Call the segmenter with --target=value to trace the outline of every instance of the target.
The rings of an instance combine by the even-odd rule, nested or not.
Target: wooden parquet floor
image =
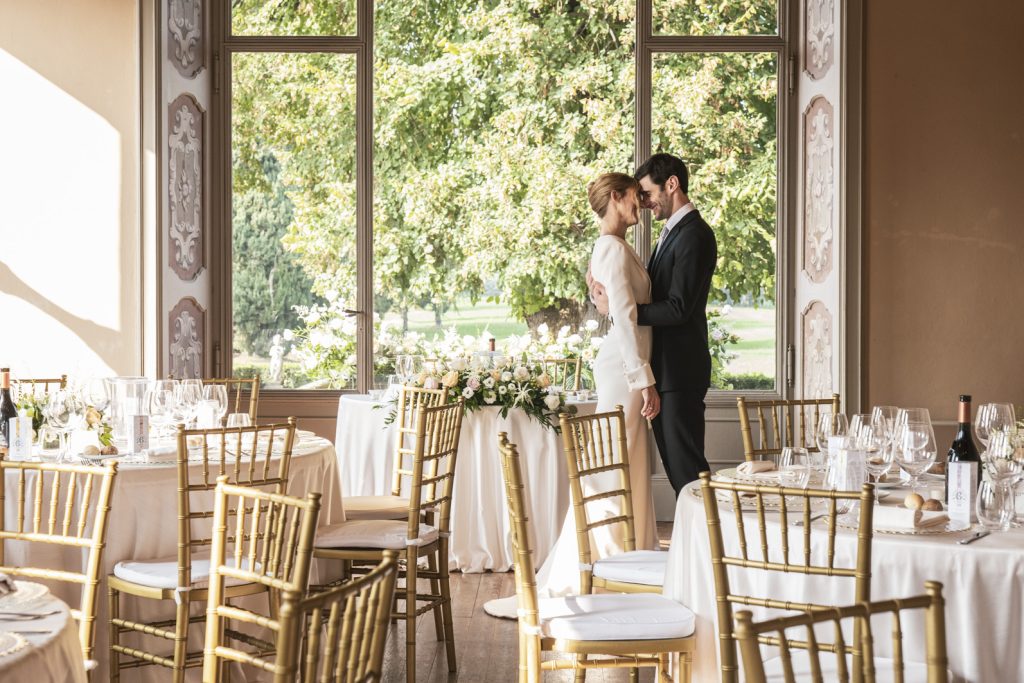
[[[516,623],[510,620],[493,618],[484,612],[483,604],[492,599],[512,595],[515,589],[513,573],[452,574],[451,579],[457,672],[449,673],[444,644],[437,641],[432,617],[428,612],[417,619],[417,681],[429,683],[515,683],[517,667],[517,638]],[[405,624],[400,623],[391,627],[385,656],[384,683],[405,683]],[[592,670],[587,673],[587,683],[627,682],[628,670]],[[544,683],[571,682],[573,678],[571,671],[545,673]],[[658,529],[663,548],[667,546],[672,524],[662,523]],[[653,669],[641,670],[640,682],[654,681]]]

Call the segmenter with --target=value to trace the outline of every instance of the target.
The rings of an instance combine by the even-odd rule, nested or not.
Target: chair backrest
[[[629,476],[629,457],[625,432],[625,420],[622,406],[616,406],[615,411],[581,416],[559,415],[576,528],[580,564],[588,566],[592,563],[590,532],[600,527],[617,526],[622,527],[624,551],[635,551],[635,533],[631,490]],[[619,515],[601,517],[594,512],[591,503],[617,498],[621,505]],[[595,492],[585,496],[587,481],[601,476],[603,486],[595,487]],[[613,479],[618,475],[614,488],[609,488],[609,474]]]
[[[301,499],[252,488],[229,484],[227,475],[218,478],[215,497],[204,654],[204,681],[217,681],[220,660],[239,661],[276,674],[277,662],[252,654],[253,634],[247,632],[242,649],[231,645],[242,624],[279,631],[281,623],[237,605],[228,605],[224,596],[226,580],[260,584],[271,590],[303,595],[308,587],[313,545],[320,507],[320,493],[312,492]]]
[[[818,450],[813,437],[808,441],[808,434],[812,434],[822,412],[830,408],[833,415],[840,413],[840,398],[837,393],[828,398],[776,400],[752,400],[742,396],[737,398],[745,460],[752,461],[763,455],[779,454],[785,446],[798,446],[813,450]],[[756,415],[759,431],[759,446],[755,448],[752,432],[750,415],[751,411]]]
[[[289,591],[284,594],[280,614],[281,628],[277,644],[278,662],[275,683],[291,683],[295,681],[330,681],[338,683],[358,683],[381,680],[385,647],[398,569],[396,551],[386,551],[384,561],[368,574],[344,585],[306,597],[297,592]]]
[[[410,491],[407,536],[409,540],[417,539],[420,534],[419,525],[422,520],[438,529],[444,544],[450,530],[451,505],[464,405],[464,401],[460,398],[458,402],[439,406],[421,408],[416,414],[415,441]]]
[[[66,388],[67,384],[67,375],[64,374],[57,378],[25,378],[19,379],[11,378],[12,389],[16,390],[14,400],[16,400],[26,391],[37,396],[41,394],[44,396],[49,394],[53,390]]]
[[[257,423],[259,397],[261,382],[259,375],[249,378],[203,378],[203,384],[216,384],[225,386],[228,396],[228,413],[234,413],[247,412],[253,424]],[[248,393],[248,404],[244,406],[243,401],[244,392]]]
[[[257,426],[188,430],[179,424],[177,434],[178,532],[178,590],[186,590],[191,584],[192,553],[211,545],[213,541],[212,511],[208,509],[208,494],[217,487],[219,478],[226,475],[228,483],[245,486],[282,495],[286,492],[295,434],[296,418],[290,417],[286,423]]]
[[[873,683],[876,678],[871,616],[890,614],[892,621],[892,676],[877,677],[900,681],[904,680],[905,658],[902,637],[906,618],[900,614],[910,610],[925,609],[925,658],[928,683],[946,683],[948,676],[942,583],[931,581],[925,583],[926,594],[904,599],[857,603],[851,606],[806,612],[802,614],[755,623],[749,610],[736,613],[736,630],[743,661],[745,680],[749,683],[767,683],[760,645],[768,642],[778,648],[786,683],[806,682],[824,683],[822,671],[828,671],[828,682],[846,683],[857,678]],[[792,650],[807,650],[810,673],[794,674]],[[832,625],[828,630],[835,634],[837,647],[828,647],[818,642],[815,627],[820,625]],[[843,620],[855,622],[853,632],[858,634],[850,645],[844,641]],[[846,662],[847,654],[853,654],[862,663],[858,671]],[[786,632],[790,629],[800,629],[804,635],[791,638]],[[829,667],[821,659],[835,657],[835,667]],[[920,663],[921,658],[912,658]]]
[[[539,627],[539,620],[537,582],[532,553],[530,546],[529,518],[526,510],[523,477],[517,446],[509,441],[506,433],[502,432],[498,437],[506,495],[507,506],[511,531],[520,631],[536,633]]]
[[[542,360],[544,371],[551,377],[552,385],[561,387],[566,391],[579,391],[581,384],[582,357],[574,358],[546,358]]]
[[[110,460],[103,467],[0,460],[0,573],[32,579],[54,580],[81,586],[81,598],[77,609],[72,609],[72,613],[79,623],[79,637],[85,661],[92,659],[96,609],[106,532],[117,465]],[[4,547],[6,541],[21,541],[31,544],[45,544],[83,549],[88,553],[84,572],[75,572],[63,567],[56,569],[9,565],[5,562]],[[6,519],[7,497],[15,503],[16,514],[14,519]],[[17,477],[13,483],[7,477]]]
[[[393,466],[392,495],[398,496],[402,495],[403,481],[412,479],[413,474],[413,457],[416,446],[417,430],[417,417],[422,409],[444,405],[446,401],[446,389],[429,389],[412,386],[401,386],[395,418],[397,428],[395,448],[393,456]]]
[[[736,592],[730,584],[728,567],[821,576],[853,578],[854,602],[870,600],[871,554],[873,527],[874,486],[865,483],[860,492],[850,491],[803,489],[754,485],[712,480],[710,472],[701,472],[700,477],[702,495],[706,516],[717,602],[722,681],[736,681],[737,661],[733,615],[734,604],[788,610],[814,609],[827,606],[741,594]],[[844,509],[859,500],[857,553],[854,566],[837,566],[836,553],[837,519]],[[826,555],[823,563],[812,557],[812,516],[817,502],[825,505],[820,514],[826,514]],[[722,502],[731,505],[736,531],[738,554],[727,551],[723,535],[723,518],[718,507]],[[794,562],[790,561],[790,518],[795,516],[791,510],[797,511],[802,524],[799,534],[802,539],[802,548]],[[744,511],[755,511],[759,553],[753,553],[747,538],[748,519]],[[765,515],[768,506],[779,511],[778,538],[768,532]],[[723,492],[725,500],[720,500],[718,493]]]

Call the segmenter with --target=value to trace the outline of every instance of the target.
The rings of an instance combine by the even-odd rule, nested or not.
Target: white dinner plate
[[[14,653],[25,647],[28,643],[26,639],[20,634],[9,632],[0,632],[0,657],[4,657]]]
[[[0,596],[0,613],[7,611],[23,611],[33,606],[49,594],[49,589],[43,584],[27,581],[16,580],[14,584],[18,587],[15,592]]]
[[[873,531],[876,533],[898,535],[938,535],[962,532],[971,529],[971,523],[959,520],[949,519],[946,524],[917,529],[891,528],[875,526]],[[842,515],[837,518],[837,526],[849,529],[859,529],[858,516]]]

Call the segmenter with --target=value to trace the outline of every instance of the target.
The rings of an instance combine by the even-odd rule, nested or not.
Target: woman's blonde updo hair
[[[618,193],[619,196],[624,196],[629,189],[636,189],[639,194],[640,188],[639,182],[628,174],[614,172],[602,174],[588,185],[588,197],[590,206],[600,219],[604,217],[613,192]]]

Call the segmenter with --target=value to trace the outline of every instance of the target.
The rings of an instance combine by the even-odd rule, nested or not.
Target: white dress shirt
[[[689,213],[695,210],[695,206],[692,202],[688,202],[670,216],[667,221],[659,237],[654,253],[656,255],[661,246],[668,236],[673,228]]]

